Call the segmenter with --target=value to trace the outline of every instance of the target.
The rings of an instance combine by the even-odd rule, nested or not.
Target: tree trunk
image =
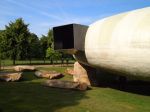
[[[44,62],[45,65],[45,58],[43,58]]]
[[[16,62],[16,50],[14,50],[13,53],[13,64],[14,66],[16,64],[15,60]]]
[[[51,63],[53,66],[53,59],[51,59]]]
[[[13,60],[13,65],[17,64],[15,62],[15,57]]]
[[[1,58],[0,60],[0,71],[1,69]]]
[[[56,64],[58,64],[58,60],[56,60]]]
[[[31,54],[29,54],[28,57],[30,65],[31,65]]]
[[[69,63],[69,62],[68,58],[66,61],[67,67]]]
[[[30,60],[29,59],[30,62],[30,66],[31,64],[31,57]]]
[[[61,65],[62,67],[64,63],[64,59],[61,59]]]
[[[15,60],[16,62],[16,58],[14,54],[13,59],[13,65],[17,64],[16,63]]]

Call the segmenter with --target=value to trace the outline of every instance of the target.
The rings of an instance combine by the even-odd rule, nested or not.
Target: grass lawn
[[[46,65],[51,64],[50,60],[45,60],[45,63],[44,60],[32,60],[30,64],[30,61],[28,60],[16,60],[16,65],[27,65],[32,64],[30,65],[41,65],[45,64]],[[11,60],[1,60],[1,65],[4,66],[12,66],[13,65],[13,61]],[[56,61],[52,62],[55,64],[60,64],[61,62],[59,59],[56,63]],[[68,63],[72,63],[70,64],[74,63],[74,60],[68,60],[70,61]],[[64,60],[64,64],[66,64],[67,63],[66,60]]]
[[[23,75],[23,79],[19,82],[10,82],[8,83],[4,82],[0,82],[0,112],[150,112],[150,95],[144,95],[131,92],[120,91],[119,89],[114,89],[110,87],[94,87],[90,90],[84,91],[79,91],[62,89],[46,87],[41,85],[41,83],[46,79],[42,79],[36,78],[33,74],[33,72],[24,72]],[[38,68],[40,69],[51,70],[55,70],[63,73],[66,68],[64,67],[51,67],[49,68]],[[64,78],[61,80],[72,80],[72,77],[66,74]]]

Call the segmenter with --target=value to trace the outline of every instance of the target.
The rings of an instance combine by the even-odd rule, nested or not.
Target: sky
[[[100,19],[113,15],[123,12],[150,6],[150,0],[0,0],[0,30],[1,30],[5,29],[5,25],[7,25],[11,21],[15,21],[15,19],[19,18],[23,18],[24,22],[29,25],[29,30],[33,33],[37,34],[40,38],[41,35],[46,35],[49,29],[53,28],[54,26],[58,26],[72,23],[76,23],[85,25],[89,25],[94,22]]]

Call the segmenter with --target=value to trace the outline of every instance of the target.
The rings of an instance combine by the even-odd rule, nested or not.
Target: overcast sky
[[[62,25],[70,23],[76,23],[88,25],[99,19],[106,17],[123,12],[136,9],[150,6],[150,0],[0,0],[0,30],[4,29],[7,24],[11,21],[13,21],[18,18],[23,18],[25,22],[29,24],[29,27],[30,31],[36,34],[40,37],[42,34],[46,35],[48,30],[54,26]]]

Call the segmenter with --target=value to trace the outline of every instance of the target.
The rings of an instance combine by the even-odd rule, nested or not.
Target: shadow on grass
[[[25,71],[22,73],[22,77],[20,81],[18,82],[31,81],[37,79],[39,79],[34,75],[35,71]]]
[[[1,89],[0,96],[0,112],[56,112],[60,109],[71,106],[78,105],[78,102],[81,100],[79,99],[87,98],[85,95],[85,93],[80,91],[69,90],[53,88],[44,87],[37,83],[25,83],[15,82],[13,83],[4,83],[0,85],[0,91]]]
[[[131,80],[125,81],[124,76],[122,80],[122,81],[117,80],[119,79],[118,77],[120,76],[114,75],[116,74],[106,72],[104,71],[100,71],[97,77],[97,78],[99,82],[99,87],[108,87],[119,90],[127,92],[129,92],[137,94],[145,95],[150,96],[150,82],[143,81],[137,80]]]
[[[99,87],[106,87],[104,88],[108,87],[122,91],[133,93],[143,95],[150,96],[150,82],[138,81],[139,80],[134,80],[132,81],[128,81],[124,83],[120,83],[119,81],[107,82],[103,82],[99,83]]]
[[[60,110],[60,109],[73,108],[73,106],[78,105],[81,99],[86,99],[89,97],[86,97],[85,92],[79,91],[62,89],[46,87],[41,85],[41,84],[45,79],[38,78],[34,76],[34,72],[26,72],[28,71],[24,72],[23,73],[22,79],[18,82],[8,82],[10,83],[4,82],[0,82],[0,112],[56,112]]]

